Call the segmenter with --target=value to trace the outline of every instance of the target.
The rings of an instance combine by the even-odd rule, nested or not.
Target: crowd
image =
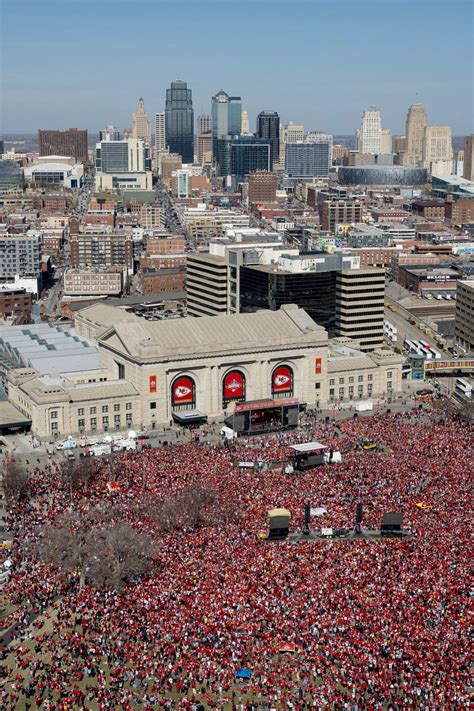
[[[121,455],[112,471],[102,462],[90,483],[72,499],[54,464],[32,471],[32,498],[20,504],[11,522],[16,532],[13,575],[5,591],[15,608],[7,623],[16,623],[16,645],[3,647],[3,682],[0,697],[2,708],[83,709],[252,709],[463,709],[469,705],[469,576],[470,496],[472,471],[472,428],[458,420],[432,421],[427,413],[389,414],[332,424],[308,416],[298,431],[220,444],[191,443]],[[161,541],[149,574],[118,592],[94,590],[32,559],[27,545],[42,524],[53,521],[70,505],[81,510],[111,501],[131,524]],[[379,527],[383,511],[400,511],[415,535],[405,540],[272,543],[260,540],[257,533],[268,528],[267,511],[276,506],[290,509],[293,529],[302,527],[304,502],[308,497],[312,507],[326,507],[325,519],[312,519],[312,526],[353,526],[356,501],[364,501],[364,525]],[[159,501],[195,484],[213,489],[218,503],[234,512],[227,522],[217,520],[195,530],[160,531],[158,520],[136,501]],[[344,452],[343,461],[288,476],[281,471],[292,443],[313,439]],[[384,445],[383,453],[358,452],[354,445],[365,437]],[[260,460],[265,466],[257,470],[238,468],[239,461]],[[251,671],[249,682],[236,683],[235,672],[242,667]],[[112,494],[106,484],[113,477],[117,485]]]

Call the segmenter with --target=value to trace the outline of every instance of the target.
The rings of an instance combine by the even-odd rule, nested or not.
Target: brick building
[[[186,277],[186,271],[184,267],[171,268],[154,270],[143,269],[141,278],[142,294],[152,294],[170,292],[180,292],[185,291]]]
[[[72,267],[78,268],[89,267],[101,267],[118,266],[125,267],[128,271],[133,271],[133,240],[131,235],[126,233],[114,234],[81,234],[70,236],[70,262]]]
[[[104,270],[88,269],[81,270],[73,269],[67,270],[64,274],[64,294],[72,296],[103,295],[110,295],[115,296],[120,294],[123,289],[123,270],[115,267],[110,267]]]
[[[445,217],[450,220],[451,224],[459,226],[466,224],[474,223],[474,199],[470,198],[471,199],[460,199],[455,202],[445,202]]]
[[[273,172],[267,171],[257,171],[249,174],[248,179],[248,200],[250,204],[255,203],[259,203],[272,202],[276,201],[276,193],[278,186],[278,178]]]
[[[31,323],[32,294],[23,289],[9,289],[7,290],[0,290],[0,320],[6,321],[7,320],[11,321],[15,324],[27,324]]]
[[[426,219],[433,220],[444,220],[445,214],[445,204],[443,200],[417,200],[412,203],[412,209],[413,213]]]
[[[179,254],[185,252],[185,239],[180,236],[147,236],[146,247],[147,255]]]
[[[84,164],[88,163],[88,133],[87,129],[71,128],[65,131],[55,130],[38,130],[38,138],[39,152],[40,156],[62,156],[73,157]]]

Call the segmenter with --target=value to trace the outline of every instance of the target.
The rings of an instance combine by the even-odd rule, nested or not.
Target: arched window
[[[240,370],[231,370],[224,376],[222,386],[222,395],[224,408],[229,402],[236,401],[240,401],[245,400],[246,382],[245,376]]]
[[[177,377],[173,382],[171,388],[171,394],[172,408],[174,411],[194,409],[196,404],[196,388],[194,379],[192,377],[185,375]]]
[[[284,398],[293,396],[294,388],[294,378],[293,369],[287,365],[279,365],[273,370],[272,377],[272,394],[275,399]]]

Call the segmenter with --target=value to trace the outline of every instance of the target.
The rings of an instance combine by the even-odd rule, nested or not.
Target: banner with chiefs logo
[[[157,379],[156,375],[150,375],[149,378],[149,393],[156,393],[157,391]]]
[[[283,365],[278,367],[273,371],[272,382],[272,393],[289,393],[293,391],[293,371],[289,366]]]
[[[321,374],[322,372],[322,358],[320,357],[316,357],[315,360],[315,374]]]
[[[234,400],[241,400],[245,398],[245,377],[240,371],[234,370],[226,374],[223,381],[223,398],[225,401]]]
[[[193,379],[188,376],[181,376],[174,381],[172,387],[172,405],[194,404],[195,398],[195,384]]]

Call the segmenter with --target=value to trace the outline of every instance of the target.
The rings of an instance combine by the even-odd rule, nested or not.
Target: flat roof
[[[3,399],[0,403],[0,428],[6,427],[6,426],[22,424],[31,422],[31,419],[26,416],[22,413],[10,403]]]
[[[297,452],[308,452],[325,449],[327,448],[327,446],[315,441],[312,442],[302,443],[301,444],[291,445],[291,449]]]

